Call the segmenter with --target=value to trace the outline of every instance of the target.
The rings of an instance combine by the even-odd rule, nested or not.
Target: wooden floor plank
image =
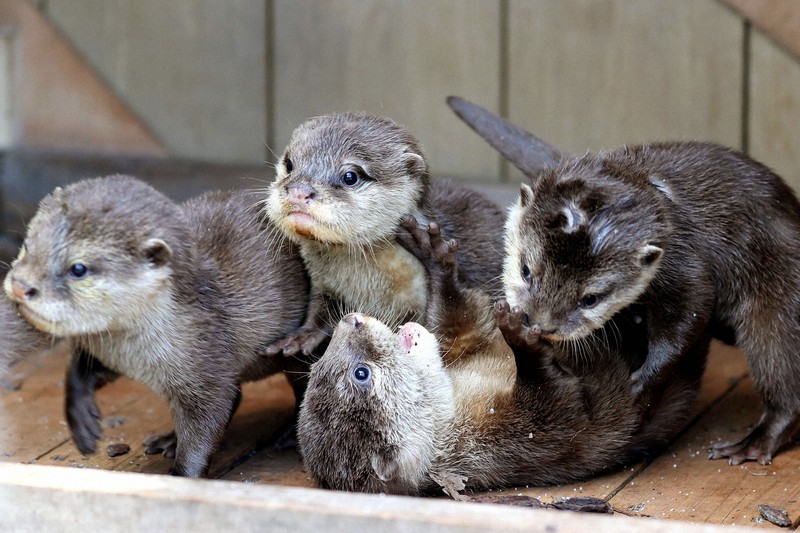
[[[742,434],[757,417],[760,405],[749,381],[741,379],[746,373],[746,363],[738,350],[714,343],[697,406],[698,417],[668,451],[649,464],[643,463],[587,481],[558,487],[513,487],[502,491],[534,496],[548,502],[557,497],[584,495],[611,498],[612,505],[622,513],[714,523],[755,525],[758,502],[786,507],[794,519],[800,512],[800,482],[792,479],[800,468],[800,448],[778,454],[774,466],[764,468],[749,464],[742,467],[730,467],[725,463],[706,460],[706,448],[714,438]],[[98,453],[87,458],[74,449],[63,420],[63,379],[66,357],[63,349],[32,357],[13,368],[9,385],[0,390],[0,461],[43,464],[162,474],[169,471],[171,460],[158,456],[144,456],[141,443],[146,437],[169,430],[173,426],[165,402],[141,385],[122,378],[98,391],[98,400],[106,425]],[[296,451],[276,451],[273,445],[277,433],[290,419],[294,403],[292,392],[283,375],[243,386],[243,400],[212,463],[211,477],[254,484],[314,487]],[[132,447],[128,454],[115,458],[107,457],[106,446],[122,441]]]
[[[665,518],[725,524],[765,525],[759,522],[758,504],[764,503],[787,509],[792,519],[800,516],[800,480],[796,473],[800,470],[800,448],[796,447],[781,451],[776,457],[772,465],[763,466],[750,462],[737,466],[729,466],[725,460],[713,461],[707,460],[707,450],[710,444],[720,439],[727,440],[742,436],[758,418],[762,406],[749,378],[740,383],[721,400],[667,451],[611,501],[614,506],[634,509],[637,514]]]

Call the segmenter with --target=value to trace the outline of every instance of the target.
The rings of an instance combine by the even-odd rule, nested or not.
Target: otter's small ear
[[[663,256],[663,249],[657,246],[651,244],[647,244],[639,251],[639,261],[641,266],[646,267],[655,267],[659,262]]]
[[[423,157],[415,152],[408,150],[405,154],[405,160],[406,170],[410,175],[417,176],[421,176],[427,172],[427,166]]]
[[[522,183],[520,190],[520,207],[527,207],[533,200],[534,194],[532,189],[529,185]]]
[[[385,450],[374,454],[373,454],[371,463],[374,471],[378,478],[379,479],[384,482],[388,482],[396,476],[399,466],[396,457],[396,450]]]
[[[165,241],[157,238],[153,238],[146,241],[143,247],[142,252],[143,257],[153,265],[158,267],[166,265],[171,259],[173,254],[171,249]]]

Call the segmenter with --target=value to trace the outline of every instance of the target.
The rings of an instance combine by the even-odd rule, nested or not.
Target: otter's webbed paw
[[[319,346],[330,337],[330,332],[325,329],[316,329],[310,330],[302,328],[296,332],[272,343],[259,348],[257,354],[261,356],[273,356],[282,353],[285,357],[294,356],[300,354],[307,355],[311,355],[314,351]]]
[[[73,439],[80,452],[84,454],[92,454],[96,452],[97,440],[101,438],[102,434],[100,423],[101,414],[95,401],[94,394],[76,394],[67,396],[66,415],[68,424]]]
[[[503,298],[495,303],[495,320],[506,342],[515,352],[518,350],[532,350],[541,343],[540,331],[536,328],[532,327],[528,324],[528,318],[524,311],[519,307],[510,308],[510,304]]]
[[[161,454],[165,457],[170,458],[174,458],[176,453],[177,445],[177,438],[175,432],[173,431],[163,434],[149,437],[142,443],[145,447],[144,454],[148,455]]]
[[[746,461],[756,461],[763,466],[771,463],[773,454],[777,451],[780,446],[791,440],[800,425],[800,417],[794,414],[767,407],[758,424],[750,433],[737,442],[722,442],[713,444],[709,451],[709,459],[715,459],[728,458],[729,465],[737,465]]]
[[[424,264],[431,271],[440,270],[444,274],[454,274],[457,270],[457,242],[453,240],[446,240],[442,237],[440,226],[435,222],[430,222],[428,229],[420,227],[415,218],[409,214],[402,217],[402,229],[397,236],[398,242]]]

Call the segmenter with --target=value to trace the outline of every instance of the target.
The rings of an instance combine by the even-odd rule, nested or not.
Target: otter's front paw
[[[72,437],[79,451],[84,454],[92,454],[96,452],[97,445],[97,441],[102,435],[100,420],[101,415],[93,396],[88,394],[74,397],[68,404],[66,408],[66,413],[68,425],[70,429]]]
[[[262,347],[257,351],[258,355],[265,356],[273,356],[281,353],[285,356],[294,356],[300,353],[304,355],[311,355],[317,347],[329,338],[330,334],[327,330],[319,329],[309,330],[301,329],[295,333],[284,338]]]
[[[427,229],[420,227],[415,218],[410,215],[405,215],[402,219],[402,231],[397,235],[398,242],[422,262],[428,266],[437,265],[452,268],[456,267],[457,242],[453,240],[446,240],[442,237],[440,226],[435,222],[431,222]]]
[[[174,459],[177,446],[177,438],[175,432],[173,431],[160,435],[151,436],[142,443],[145,447],[144,454],[148,455],[161,454],[165,457]]]
[[[519,307],[510,308],[507,300],[503,299],[495,302],[495,320],[506,342],[512,349],[517,348],[530,348],[541,342],[540,332],[538,328],[535,328],[528,325],[528,318],[524,311]]]

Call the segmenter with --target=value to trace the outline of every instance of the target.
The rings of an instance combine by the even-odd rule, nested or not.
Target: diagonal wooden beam
[[[745,18],[751,21],[753,25],[768,35],[790,53],[800,60],[800,3],[796,0],[718,0],[736,11]]]

